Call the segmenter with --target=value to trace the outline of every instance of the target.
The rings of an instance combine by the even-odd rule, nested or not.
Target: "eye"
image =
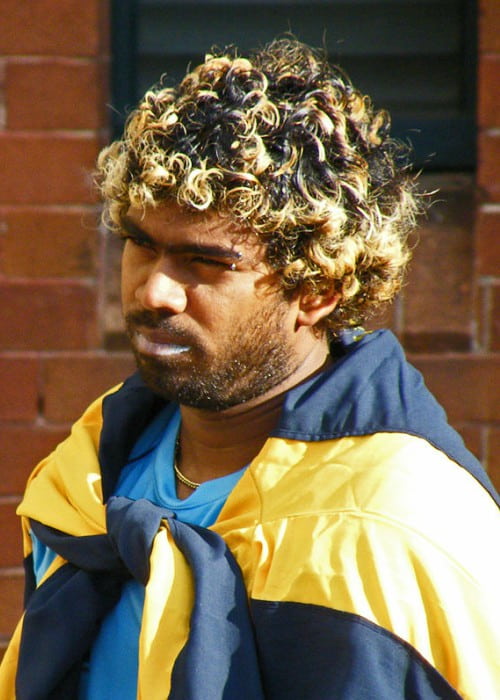
[[[222,270],[236,271],[236,263],[224,259],[224,260],[202,256],[201,255],[197,255],[191,257],[189,261],[192,264],[198,264],[203,266],[210,267],[218,268]]]
[[[132,245],[145,250],[154,251],[155,247],[152,241],[147,238],[142,236],[125,232],[119,237],[125,242],[130,242]]]

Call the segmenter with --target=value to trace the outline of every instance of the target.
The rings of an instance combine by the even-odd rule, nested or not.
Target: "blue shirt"
[[[188,498],[181,500],[177,498],[173,462],[175,443],[180,424],[180,412],[177,406],[168,405],[145,430],[135,445],[115,489],[115,494],[134,499],[145,498],[174,512],[180,521],[207,527],[215,522],[229,494],[243,474],[244,469],[226,476],[203,483]],[[137,692],[138,654],[139,637],[145,589],[139,582],[132,580],[124,584],[120,600],[104,620],[91,650],[88,666],[82,677],[79,700],[135,700]],[[35,574],[38,581],[55,555],[33,537],[33,547]]]

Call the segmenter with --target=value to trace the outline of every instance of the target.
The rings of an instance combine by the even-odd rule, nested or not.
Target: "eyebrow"
[[[167,243],[160,246],[165,252],[173,254],[180,254],[193,253],[211,256],[232,261],[238,261],[242,259],[242,253],[227,247],[223,246],[200,243]],[[124,216],[121,221],[121,227],[127,233],[139,240],[152,246],[159,246],[153,237],[127,216]]]

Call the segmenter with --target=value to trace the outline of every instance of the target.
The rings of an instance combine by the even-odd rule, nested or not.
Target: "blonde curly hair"
[[[177,87],[150,89],[127,120],[123,137],[105,148],[99,156],[97,182],[105,204],[104,217],[109,227],[118,229],[129,207],[155,207],[173,198],[179,205],[200,211],[212,209],[231,218],[237,225],[253,230],[267,244],[267,261],[280,275],[284,290],[337,291],[341,302],[325,323],[331,331],[360,323],[376,306],[392,298],[399,289],[409,254],[406,239],[420,207],[414,179],[407,162],[407,148],[389,137],[390,119],[386,111],[374,111],[370,99],[357,90],[338,67],[330,65],[323,54],[289,37],[278,39],[244,59],[235,48],[207,55],[204,63],[188,73]]]

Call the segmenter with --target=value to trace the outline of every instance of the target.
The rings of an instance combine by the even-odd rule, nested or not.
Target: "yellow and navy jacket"
[[[286,396],[280,421],[229,497],[215,524],[208,529],[187,525],[153,503],[113,497],[114,485],[135,441],[163,404],[135,375],[89,407],[68,438],[32,474],[19,512],[23,522],[28,592],[25,612],[4,659],[0,676],[0,697],[24,700],[75,697],[80,668],[102,618],[117,601],[123,581],[132,575],[146,586],[139,650],[138,698],[150,700],[260,700],[411,700],[450,699],[497,700],[500,696],[500,568],[497,554],[500,531],[498,498],[484,471],[446,421],[444,412],[425,387],[420,374],[406,362],[398,342],[384,330],[334,345],[336,360],[332,367],[291,390]],[[32,584],[30,531],[58,554],[36,590]]]

